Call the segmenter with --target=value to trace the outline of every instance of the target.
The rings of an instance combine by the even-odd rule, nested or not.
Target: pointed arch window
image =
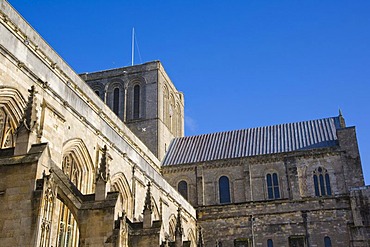
[[[178,185],[178,191],[187,201],[188,199],[188,185],[186,181],[183,180],[179,182]]]
[[[272,173],[271,175],[269,172],[266,176],[267,189],[268,199],[278,199],[280,198],[280,194],[278,177],[277,173]]]
[[[141,90],[139,85],[135,85],[133,91],[133,117],[134,119],[138,119],[140,116],[140,94]]]
[[[326,169],[322,168],[323,167],[318,167],[313,173],[314,188],[315,192],[315,196],[321,196],[332,195],[331,187],[330,182],[330,177]]]
[[[15,126],[13,125],[10,117],[2,107],[0,109],[0,148],[7,148],[14,147],[14,138]]]
[[[76,221],[73,215],[66,205],[61,201],[59,199],[60,208],[59,213],[59,227],[57,241],[57,247],[64,247],[77,246],[79,237],[79,232]],[[82,176],[79,164],[76,161],[71,153],[64,157],[62,165],[62,169],[64,173],[77,188],[81,191],[82,183]]]
[[[229,203],[231,202],[230,197],[230,191],[229,178],[225,176],[221,176],[219,180],[219,195],[220,203]]]
[[[119,88],[115,88],[113,92],[113,112],[117,115],[119,115],[119,103],[120,99],[119,101],[120,92]]]

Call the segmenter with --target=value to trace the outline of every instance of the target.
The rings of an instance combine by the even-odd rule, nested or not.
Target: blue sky
[[[128,0],[94,1],[10,0],[10,2],[62,57],[79,73],[131,65],[131,30],[135,27],[137,38],[135,64],[156,60],[160,60],[177,88],[185,94],[186,135],[190,135],[262,126],[336,116],[341,108],[348,126],[356,126],[366,184],[370,184],[370,23],[370,0],[344,1],[340,0],[332,1],[266,1],[262,0],[226,1],[209,0],[187,1],[140,1]]]

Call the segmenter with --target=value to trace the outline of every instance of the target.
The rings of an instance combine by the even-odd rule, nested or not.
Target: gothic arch
[[[132,220],[133,216],[133,198],[132,193],[130,189],[129,184],[124,174],[120,172],[114,175],[111,180],[111,185],[112,191],[117,191],[121,194],[119,199],[121,204],[121,208],[119,208],[119,210],[123,210],[126,214],[127,217]]]
[[[187,240],[191,242],[191,246],[195,246],[193,247],[197,246],[196,239],[196,237],[193,230],[191,229],[189,229],[187,233]]]
[[[26,102],[18,90],[14,88],[8,87],[0,87],[0,148],[14,147],[14,133],[22,117],[24,109],[26,106]]]
[[[83,194],[93,193],[93,182],[95,171],[91,157],[88,151],[86,146],[82,140],[78,138],[68,140],[68,141],[64,143],[63,148],[63,162],[68,162],[68,159],[72,159],[74,160],[77,171],[81,173],[81,181],[79,184],[75,184],[78,188]],[[63,163],[62,168],[63,170]]]
[[[172,214],[169,218],[169,224],[168,228],[169,226],[168,232],[170,242],[171,241],[175,241],[175,236],[176,222],[176,218],[175,214]]]

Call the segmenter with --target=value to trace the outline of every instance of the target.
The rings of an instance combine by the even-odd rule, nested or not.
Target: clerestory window
[[[278,199],[280,198],[280,194],[278,177],[277,173],[271,173],[273,174],[268,173],[266,176],[267,189],[267,193],[268,199]]]
[[[224,176],[221,176],[219,180],[219,195],[220,203],[229,203],[231,202],[230,197],[230,188],[229,181],[228,177]]]
[[[179,182],[178,185],[178,191],[187,201],[188,199],[188,185],[186,181],[183,180]]]

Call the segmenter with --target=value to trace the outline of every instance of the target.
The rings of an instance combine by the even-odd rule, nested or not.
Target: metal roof
[[[235,158],[288,152],[309,149],[333,146],[337,145],[336,129],[340,128],[339,117],[329,118],[277,125],[215,133],[186,137],[176,138],[172,141],[168,151],[162,163],[163,166],[202,162],[206,161]]]

